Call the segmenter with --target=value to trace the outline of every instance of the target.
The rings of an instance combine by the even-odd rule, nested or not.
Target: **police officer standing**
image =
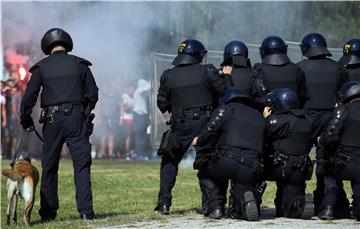
[[[352,39],[350,40],[344,44],[343,49],[343,56],[340,58],[339,63],[344,66],[347,70],[349,75],[349,79],[352,80],[360,82],[360,39]]]
[[[327,48],[327,44],[325,39],[321,34],[315,33],[308,33],[302,40],[300,45],[303,56],[308,57],[297,64],[303,71],[305,75],[309,98],[305,103],[304,108],[309,116],[313,121],[315,127],[313,135],[318,136],[330,120],[336,102],[337,90],[349,79],[345,70],[338,62],[326,57],[332,55]],[[316,172],[317,182],[317,186],[314,194],[315,214],[319,213],[320,218],[334,218],[334,210],[331,203],[335,201],[335,189],[340,188],[342,191],[338,193],[343,195],[344,203],[343,209],[346,209],[345,192],[343,191],[341,182],[336,182],[332,177],[331,172],[333,171],[329,163],[329,153],[321,146],[317,145],[316,157],[317,163]],[[347,212],[345,210],[338,213]]]
[[[265,121],[259,112],[253,108],[253,102],[251,96],[243,90],[233,87],[226,90],[222,99],[223,105],[219,106],[213,113],[209,121],[197,137],[193,141],[193,145],[200,146],[205,146],[209,144],[216,149],[208,163],[206,169],[206,174],[215,182],[215,186],[206,191],[210,194],[208,199],[209,217],[218,219],[223,216],[226,189],[228,181],[231,179],[234,184],[233,194],[235,201],[236,216],[251,221],[257,220],[259,216],[257,204],[254,195],[256,182],[257,183],[262,167],[259,161],[263,152],[263,148],[265,129]]]
[[[261,77],[264,82],[266,88],[269,93],[275,89],[288,88],[294,91],[299,99],[300,108],[302,108],[304,104],[307,99],[307,89],[304,74],[302,70],[298,66],[291,62],[287,54],[287,46],[284,41],[280,37],[276,36],[269,36],[263,40],[261,47],[259,49],[262,62],[254,65],[254,69],[257,73],[258,77]]]
[[[163,214],[169,214],[172,197],[171,191],[175,184],[178,170],[178,165],[191,143],[192,139],[196,136],[207,121],[218,99],[217,98],[224,89],[223,79],[219,77],[217,69],[212,64],[202,65],[201,63],[207,51],[202,43],[194,39],[188,39],[179,44],[178,50],[178,54],[173,62],[174,67],[163,72],[160,81],[160,85],[157,97],[157,103],[158,107],[162,113],[167,112],[172,114],[172,121],[170,135],[170,141],[175,143],[169,145],[173,149],[160,150],[162,153],[160,173],[160,188],[156,210]],[[195,147],[197,153],[194,168],[201,170],[204,152],[207,147]],[[198,175],[201,189],[204,190],[204,186],[211,185],[202,179],[200,173]],[[226,68],[223,73],[229,73],[232,69]],[[205,208],[205,200],[203,195],[203,208]],[[160,149],[164,146],[160,145]],[[173,148],[176,144],[176,149]]]
[[[251,64],[250,60],[248,57],[248,48],[244,43],[240,41],[235,40],[228,43],[225,47],[223,55],[223,61],[221,64],[222,67],[227,66],[231,66],[232,68],[231,77],[233,86],[246,91],[246,92],[251,93],[251,80],[254,74]]]
[[[69,34],[63,30],[58,28],[53,28],[46,32],[41,41],[41,47],[44,54],[49,56],[45,58],[29,69],[32,74],[21,103],[21,123],[24,129],[29,132],[34,131],[34,124],[31,116],[32,110],[36,103],[39,91],[41,90],[41,106],[43,110],[40,120],[43,124],[43,134],[44,138],[43,151],[41,156],[42,172],[40,198],[41,196],[39,213],[43,221],[55,220],[59,206],[58,199],[58,169],[61,150],[64,143],[66,142],[71,154],[73,162],[76,191],[76,197],[77,209],[82,219],[94,219],[90,174],[91,158],[91,147],[89,142],[90,124],[87,116],[94,107],[98,99],[98,88],[89,67],[91,63],[84,59],[68,54],[73,48],[73,43]]]
[[[353,200],[352,204],[353,208],[353,213],[356,220],[360,220],[360,172],[359,168],[360,164],[360,137],[359,133],[360,125],[360,82],[354,81],[349,81],[341,87],[340,93],[340,101],[341,105],[334,110],[332,119],[327,126],[324,132],[322,132],[319,142],[327,148],[336,148],[335,153],[336,160],[335,169],[337,178],[343,180],[350,180],[353,193]]]
[[[314,213],[312,194],[305,194],[305,181],[311,179],[312,169],[312,163],[310,159],[309,154],[313,140],[311,135],[312,131],[312,121],[305,114],[303,110],[299,110],[298,99],[296,93],[289,89],[276,89],[272,92],[273,102],[273,106],[265,108],[263,113],[266,120],[266,136],[267,148],[265,158],[265,169],[264,176],[269,180],[275,180],[277,185],[276,198],[275,197],[276,215],[279,217],[283,217],[308,219],[312,217]]]

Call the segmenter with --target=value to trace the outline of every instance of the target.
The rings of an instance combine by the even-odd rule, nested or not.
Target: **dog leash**
[[[19,153],[19,149],[24,136],[26,132],[25,130],[24,130],[21,136],[16,145],[14,153],[12,160],[12,162],[10,164],[11,167],[13,167],[15,162],[17,158]]]
[[[24,136],[27,131],[24,130],[21,136],[16,145],[15,150],[12,161],[10,165],[12,167],[13,167],[16,160],[20,151],[19,149]],[[44,142],[44,139],[43,138],[35,128],[33,129],[37,137],[43,142]]]

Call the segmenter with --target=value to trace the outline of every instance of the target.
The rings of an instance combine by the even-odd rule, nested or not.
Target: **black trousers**
[[[351,161],[347,163],[341,164],[343,165],[337,165],[335,170],[337,175],[337,179],[344,180],[348,180],[351,182],[352,192],[353,192],[352,196],[353,200],[352,204],[353,208],[353,213],[357,220],[360,220],[360,163],[359,165],[360,159],[360,149],[358,149],[357,152],[350,153],[346,153],[349,155],[353,158],[356,158],[357,162]]]
[[[149,124],[149,120],[148,115],[140,115],[135,112],[134,113],[134,144],[134,150],[136,154],[143,156],[150,156],[150,151],[149,136],[146,132],[146,130]]]
[[[226,190],[229,180],[232,180],[234,184],[233,189],[233,196],[235,200],[235,206],[237,213],[241,216],[242,207],[244,202],[244,194],[248,191],[253,192],[255,197],[255,187],[258,180],[258,175],[254,169],[247,165],[240,163],[234,159],[227,156],[222,156],[216,159],[209,161],[207,168],[204,172],[216,183],[214,184],[218,187],[213,189],[215,193],[211,195],[212,197],[208,200],[208,204],[210,209],[218,208],[222,208],[226,202]],[[253,151],[249,150],[240,150],[237,152],[233,152],[239,156],[254,161],[258,160],[257,153]]]
[[[315,214],[317,214],[324,206],[329,205],[335,207],[335,215],[337,211],[340,213],[349,208],[349,203],[346,198],[346,194],[343,188],[342,181],[335,178],[331,171],[333,171],[329,166],[326,161],[329,160],[328,155],[331,155],[331,153],[326,151],[326,149],[320,145],[316,145],[316,158],[317,162],[316,171],[316,188],[313,193],[314,199]],[[325,128],[332,117],[332,111],[322,110],[309,110],[307,113],[312,120],[315,127],[312,137],[318,137]]]
[[[304,169],[304,171],[300,171],[299,169],[287,168],[284,169],[280,166],[276,167],[272,167],[272,171],[265,171],[272,174],[277,186],[276,196],[274,201],[276,208],[277,215],[280,216],[282,215],[291,218],[299,218],[303,212],[303,208],[299,207],[304,205],[305,197],[306,180],[307,174],[309,168]]]
[[[60,154],[64,143],[66,143],[70,151],[73,163],[74,173],[74,180],[76,188],[76,197],[77,209],[80,214],[89,214],[93,213],[92,195],[90,174],[91,158],[91,146],[86,135],[86,126],[84,114],[77,112],[73,112],[69,115],[65,115],[61,112],[54,113],[54,118],[52,123],[46,122],[43,127],[43,134],[44,138],[43,151],[41,156],[42,172],[40,198],[41,196],[40,204],[41,206],[39,211],[41,218],[54,218],[59,207],[58,192],[58,173]]]
[[[172,196],[172,190],[175,184],[178,171],[178,165],[182,159],[185,153],[188,149],[194,137],[195,137],[199,134],[200,130],[204,127],[208,120],[208,116],[204,114],[195,119],[192,115],[185,116],[183,120],[175,122],[172,127],[175,134],[178,136],[182,146],[180,150],[176,153],[175,158],[167,155],[163,155],[161,160],[160,175],[160,190],[158,194],[158,206],[163,205],[171,206]],[[205,148],[195,147],[197,153],[201,153],[201,151]],[[200,187],[203,187],[202,183],[202,179],[198,175],[199,179]]]

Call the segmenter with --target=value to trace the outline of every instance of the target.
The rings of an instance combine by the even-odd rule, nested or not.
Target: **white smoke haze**
[[[82,1],[78,2],[66,1],[34,2],[2,1],[1,6],[1,25],[2,51],[5,56],[4,50],[9,50],[11,55],[20,56],[29,55],[29,66],[35,63],[44,57],[40,48],[40,41],[45,32],[50,28],[59,27],[67,31],[72,37],[74,44],[73,54],[87,59],[93,63],[91,69],[100,88],[100,107],[105,100],[103,95],[117,89],[116,85],[126,86],[130,84],[135,85],[137,79],[142,78],[150,79],[150,53],[155,52],[176,54],[177,46],[182,40],[190,38],[198,39],[203,42],[208,50],[217,50],[219,55],[227,43],[232,40],[241,40],[249,44],[260,44],[265,37],[272,35],[278,35],[287,41],[300,42],[303,36],[310,32],[320,32],[327,38],[334,38],[334,33],[317,27],[311,23],[313,15],[309,14],[311,3],[307,2],[199,2],[179,2],[175,1],[165,2],[146,2]],[[340,48],[343,42],[351,38],[336,34],[337,40],[328,42],[329,47]],[[300,48],[292,43],[290,57],[296,62],[301,57]],[[252,63],[260,60],[257,47],[252,45],[250,52]],[[327,20],[337,20],[330,13]],[[159,73],[164,69],[158,68]],[[156,94],[156,89],[151,92]]]
[[[285,40],[299,42],[304,34],[318,30],[309,25],[311,20],[307,14],[309,3],[305,2],[176,2],[88,2],[84,1],[78,2],[16,2],[4,1],[2,5],[2,42],[4,48],[14,48],[17,43],[27,43],[36,44],[37,52],[40,53],[40,39],[47,30],[54,27],[61,27],[71,34],[74,42],[74,48],[73,53],[89,60],[95,65],[91,68],[99,81],[107,81],[111,79],[132,79],[149,73],[149,56],[151,51],[157,51],[175,54],[177,50],[177,44],[182,40],[188,38],[196,38],[202,41],[208,49],[222,51],[227,42],[235,39],[254,44],[260,44],[265,37],[271,35],[279,35]],[[30,58],[32,63],[39,60],[41,56],[38,55]],[[227,9],[228,15],[218,15],[221,9]],[[326,37],[332,36],[326,31],[318,31]]]

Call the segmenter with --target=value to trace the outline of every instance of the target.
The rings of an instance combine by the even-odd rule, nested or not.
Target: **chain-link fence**
[[[152,53],[150,58],[151,64],[151,82],[152,86],[151,101],[151,113],[152,127],[151,140],[152,144],[155,148],[159,145],[162,134],[167,127],[166,127],[164,119],[156,104],[156,99],[157,91],[159,87],[159,80],[163,71],[172,67],[172,62],[176,55],[159,53]],[[303,58],[300,50],[299,43],[287,41],[288,47],[288,55],[293,62],[295,63],[299,62]],[[206,58],[204,59],[204,63],[211,63],[216,66],[220,66],[222,59],[223,52],[210,50],[207,54]],[[253,63],[251,64],[262,62],[259,54],[259,45],[253,44],[247,44],[249,52],[249,57]],[[333,54],[332,58],[337,61],[342,55],[342,49],[329,48],[330,52]]]

